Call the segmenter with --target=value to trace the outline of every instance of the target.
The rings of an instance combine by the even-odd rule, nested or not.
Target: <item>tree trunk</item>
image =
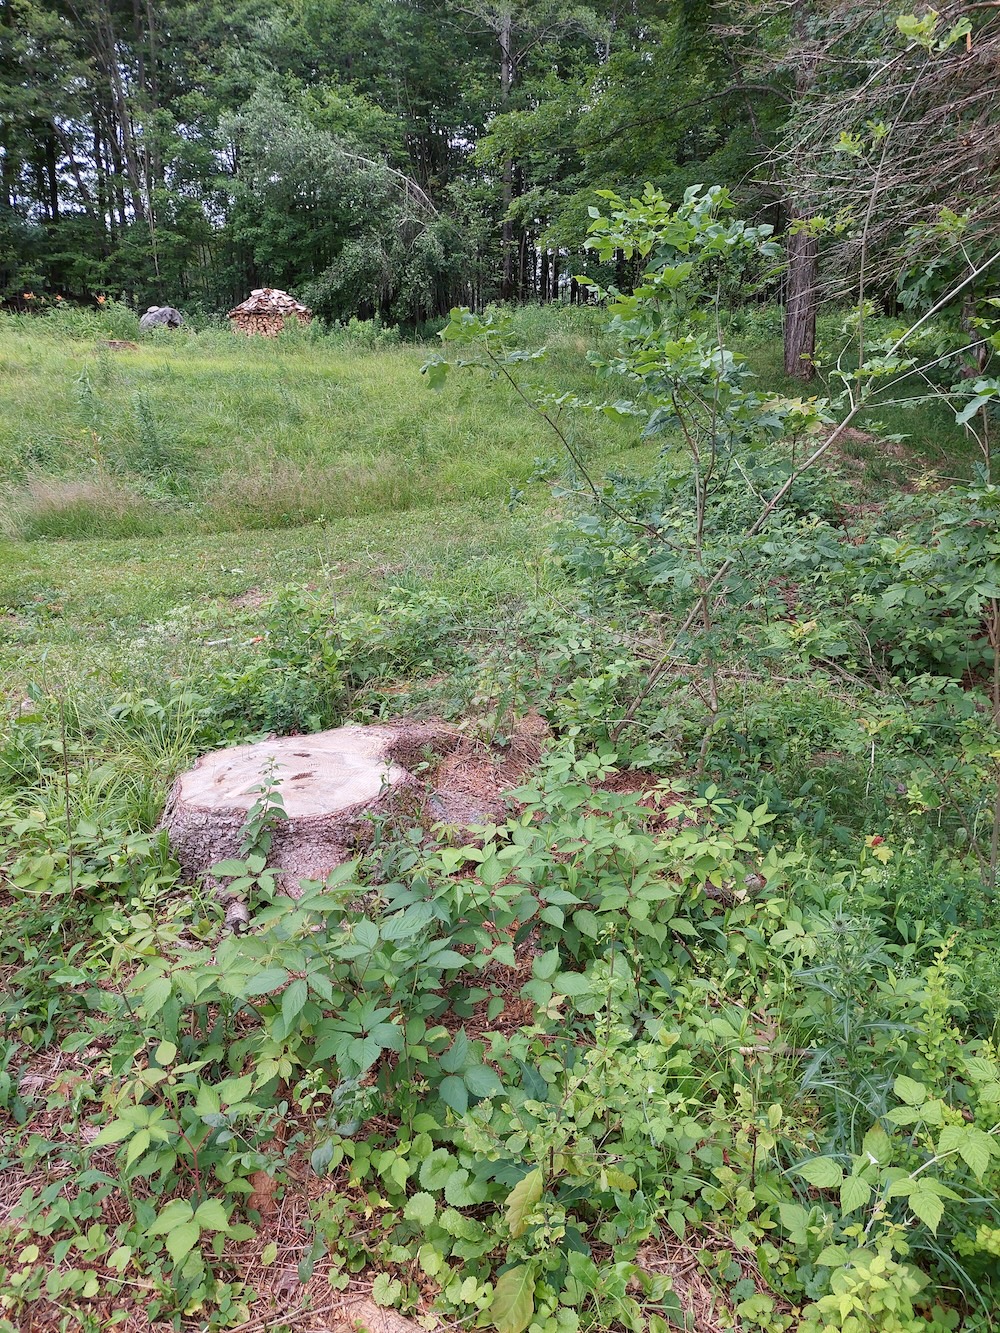
[[[784,346],[784,368],[786,374],[805,382],[812,380],[816,374],[813,360],[815,349],[817,302],[818,242],[806,229],[789,233],[787,245],[788,263],[786,287]]]
[[[786,199],[789,222],[787,244],[788,266],[786,278],[784,349],[784,368],[787,375],[805,382],[812,380],[816,374],[814,364],[816,319],[818,300],[817,286],[818,270],[818,239],[804,227],[797,229],[796,224],[805,224],[810,211],[799,198],[798,204]],[[796,41],[801,45],[806,41],[808,28],[809,0],[794,0],[794,32]],[[796,98],[803,99],[814,83],[815,73],[813,63],[807,60],[801,63],[796,73]],[[792,173],[789,194],[793,195],[798,185]]]
[[[502,224],[502,258],[501,299],[511,300],[514,294],[515,246],[514,225],[507,215],[511,206],[513,195],[514,167],[513,159],[509,156],[503,163],[502,190],[501,199],[504,216]],[[510,14],[506,13],[498,34],[501,59],[500,67],[501,107],[506,108],[512,86],[514,71],[511,46],[512,38],[512,22]]]

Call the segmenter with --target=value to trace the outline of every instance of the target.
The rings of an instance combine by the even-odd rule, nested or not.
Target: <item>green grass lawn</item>
[[[562,467],[551,432],[512,395],[470,374],[434,393],[419,375],[427,347],[352,345],[293,336],[275,341],[238,339],[220,331],[157,338],[117,351],[99,339],[59,336],[37,320],[0,320],[0,683],[13,698],[33,680],[102,681],[116,687],[190,670],[229,650],[234,622],[251,638],[258,606],[288,584],[320,586],[351,606],[370,607],[395,590],[428,588],[489,608],[534,586],[555,511],[548,487],[531,479]],[[626,425],[590,415],[574,425],[577,447],[599,474],[607,465],[647,468],[656,453]],[[550,327],[551,372],[580,392],[601,392],[584,360],[587,341],[571,311],[564,329]]]
[[[231,647],[234,620],[252,638],[258,605],[289,584],[314,584],[351,606],[371,607],[394,589],[435,589],[486,608],[517,597],[539,580],[558,576],[540,561],[558,512],[542,477],[566,468],[554,435],[512,393],[476,374],[453,376],[441,392],[430,391],[420,373],[428,347],[309,338],[298,332],[275,341],[236,338],[227,331],[162,333],[120,351],[92,333],[79,337],[44,320],[6,317],[0,325],[0,685],[14,698],[34,679],[100,680],[114,687],[196,669]],[[586,364],[587,348],[601,341],[594,311],[524,309],[516,320],[526,345],[547,345],[548,359],[525,373],[553,387],[600,399],[614,395]],[[664,442],[641,443],[637,424],[581,413],[566,422],[593,474],[651,469]],[[964,468],[963,440],[945,407],[883,413],[885,431],[909,433],[914,472],[942,461]],[[792,394],[803,389],[781,375],[780,341],[758,337],[743,347],[764,388]],[[859,439],[844,445],[885,482],[887,469],[877,441]],[[909,464],[896,458],[890,466],[901,479]]]

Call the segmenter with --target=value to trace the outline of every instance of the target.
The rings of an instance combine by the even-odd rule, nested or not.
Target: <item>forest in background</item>
[[[789,270],[727,271],[732,298],[785,297],[793,327],[798,303],[811,323],[821,249],[839,280],[868,266],[869,294],[893,304],[899,279],[930,255],[956,272],[995,225],[1000,134],[992,98],[999,18],[995,5],[952,6],[942,22],[963,18],[971,31],[940,60],[915,41],[901,46],[895,10],[873,0],[851,2],[593,0],[584,6],[568,0],[205,0],[0,0],[0,294],[9,309],[117,297],[137,307],[170,301],[195,312],[221,312],[261,284],[291,289],[329,321],[357,316],[418,327],[461,303],[479,309],[492,300],[579,299],[578,273],[625,286],[636,274],[621,254],[603,265],[583,248],[596,188],[640,192],[647,180],[675,199],[696,182],[729,187],[742,214],[789,237]],[[812,350],[810,328],[792,328],[791,370]],[[961,244],[941,231],[942,210],[963,220]],[[885,161],[882,128],[894,125],[892,160]]]

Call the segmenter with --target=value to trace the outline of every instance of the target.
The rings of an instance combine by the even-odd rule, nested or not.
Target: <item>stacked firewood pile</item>
[[[227,318],[231,320],[234,331],[250,336],[273,337],[279,335],[287,320],[307,325],[312,319],[312,312],[288,293],[278,289],[265,288],[253,290],[249,298],[229,312]]]

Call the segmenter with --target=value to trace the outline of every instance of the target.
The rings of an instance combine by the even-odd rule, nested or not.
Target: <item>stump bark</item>
[[[324,879],[335,867],[352,858],[368,838],[371,817],[409,811],[419,817],[426,785],[413,771],[428,753],[440,756],[456,749],[461,734],[442,723],[406,723],[371,726],[348,726],[307,736],[277,738],[208,753],[176,781],[162,820],[182,869],[189,878],[204,875],[216,861],[238,856],[248,812],[260,797],[256,789],[270,770],[288,818],[276,824],[268,863],[280,872],[285,889],[294,892],[300,879]]]

